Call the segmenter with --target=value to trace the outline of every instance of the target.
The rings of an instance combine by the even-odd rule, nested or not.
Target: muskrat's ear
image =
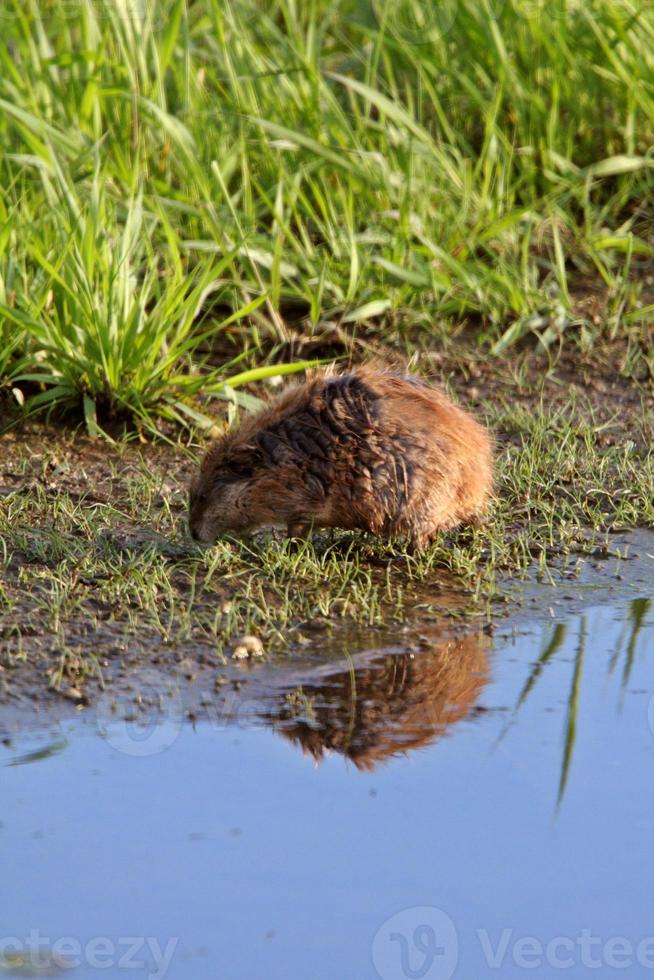
[[[225,462],[225,466],[230,474],[239,479],[250,479],[262,462],[260,450],[255,446],[247,444],[232,447]]]

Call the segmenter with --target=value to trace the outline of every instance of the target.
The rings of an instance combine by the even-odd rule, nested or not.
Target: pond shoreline
[[[555,616],[558,605],[575,607],[577,586],[626,595],[648,559],[633,560],[633,553],[651,551],[629,527],[654,525],[654,463],[651,450],[654,414],[643,387],[584,371],[573,386],[565,362],[538,383],[539,359],[524,357],[518,386],[498,364],[482,370],[476,356],[441,361],[440,372],[461,402],[487,419],[498,440],[498,500],[486,527],[449,534],[428,553],[413,558],[398,545],[387,546],[358,534],[321,534],[297,552],[278,536],[258,535],[250,543],[222,543],[204,552],[190,543],[185,529],[186,493],[198,447],[119,440],[115,445],[72,431],[27,422],[0,435],[0,542],[6,563],[0,573],[0,717],[75,713],[102,696],[131,694],[138,711],[139,692],[131,684],[136,673],[149,669],[192,690],[214,689],[214,696],[258,668],[254,661],[235,664],[230,656],[241,635],[259,635],[267,664],[291,662],[317,646],[336,658],[344,647],[355,650],[413,645],[424,630],[438,628],[445,638],[504,627],[505,617],[517,628],[524,617]],[[200,704],[188,708],[189,714],[202,714]],[[556,595],[547,584],[556,581],[561,587]]]

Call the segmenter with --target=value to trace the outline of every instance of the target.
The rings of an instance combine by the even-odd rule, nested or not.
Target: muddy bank
[[[438,356],[433,366],[491,425],[498,441],[498,500],[485,528],[449,534],[428,554],[415,558],[357,534],[318,534],[310,547],[296,551],[277,536],[261,535],[246,543],[223,542],[206,552],[193,545],[186,531],[186,492],[199,446],[122,440],[112,445],[72,431],[34,424],[13,427],[0,438],[0,705],[7,730],[24,717],[79,712],[100,699],[147,712],[170,687],[183,694],[183,713],[191,719],[225,709],[226,692],[279,678],[290,684],[295,669],[314,670],[348,657],[410,657],[435,644],[466,643],[499,630],[510,611],[512,630],[524,619],[552,618],[591,603],[597,591],[617,596],[647,594],[652,578],[652,538],[626,530],[635,524],[654,524],[654,485],[651,452],[652,415],[644,387],[627,383],[592,364],[581,366],[574,386],[565,363],[544,380],[539,363],[525,361],[518,375],[475,358]],[[246,633],[259,637],[264,656],[234,663],[231,654]]]
[[[551,570],[545,583],[536,577],[508,585],[504,600],[482,613],[466,606],[465,597],[434,583],[428,613],[415,607],[408,623],[371,628],[349,623],[304,623],[282,649],[265,650],[263,656],[234,661],[228,655],[218,656],[209,644],[166,644],[152,635],[116,645],[115,628],[95,629],[89,648],[104,644],[101,671],[85,674],[80,682],[65,674],[48,681],[48,655],[2,662],[5,695],[0,710],[0,734],[6,745],[21,743],[28,732],[47,729],[53,722],[82,713],[98,732],[123,751],[139,755],[143,738],[147,753],[160,750],[186,724],[268,726],[317,761],[333,751],[343,755],[360,768],[373,768],[384,759],[437,741],[452,725],[485,709],[483,693],[491,675],[493,649],[541,625],[562,623],[594,606],[651,597],[654,586],[654,532],[635,532],[614,536],[610,546],[571,568]]]

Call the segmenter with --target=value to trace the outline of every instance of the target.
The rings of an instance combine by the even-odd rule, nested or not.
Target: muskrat
[[[338,374],[323,373],[289,388],[261,411],[215,441],[208,450],[190,490],[189,527],[194,539],[208,544],[225,532],[247,532],[263,526],[283,526],[291,537],[305,536],[313,528],[326,527],[364,530],[381,536],[404,535],[418,548],[426,546],[439,531],[479,521],[487,506],[492,485],[492,453],[489,432],[441,391],[410,375],[385,366],[373,365]]]

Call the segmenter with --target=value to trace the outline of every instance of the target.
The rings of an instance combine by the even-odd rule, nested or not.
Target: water
[[[613,975],[654,977],[654,601],[638,599],[593,606],[550,624],[531,624],[454,642],[427,635],[416,655],[368,654],[339,663],[254,672],[252,682],[226,699],[227,710],[194,726],[183,722],[180,704],[173,696],[156,726],[123,725],[102,709],[13,742],[1,750],[2,959],[8,976],[58,975],[58,965],[78,963],[70,978],[161,977],[197,980],[303,978],[310,980],[382,980]]]

